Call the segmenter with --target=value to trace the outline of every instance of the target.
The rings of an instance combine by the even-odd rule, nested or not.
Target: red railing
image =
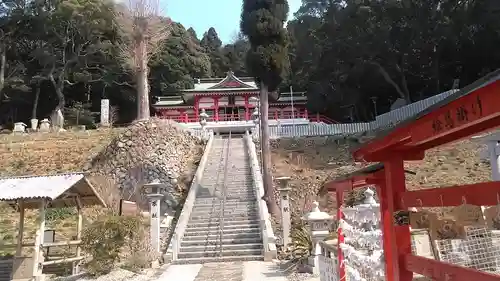
[[[306,109],[296,109],[294,113],[290,111],[286,111],[272,110],[269,113],[269,120],[271,120],[301,118],[307,119],[312,122],[322,122],[328,124],[333,124],[340,123],[327,117],[319,114],[309,114]],[[226,121],[249,121],[253,119],[252,112],[246,113],[241,113],[210,115],[207,119],[208,122]],[[196,123],[200,121],[199,116],[193,113],[185,113],[180,115],[176,115],[165,113],[160,113],[158,117],[166,119],[170,119],[182,123]]]

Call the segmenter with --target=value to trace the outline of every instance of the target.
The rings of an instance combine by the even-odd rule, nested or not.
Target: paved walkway
[[[282,271],[277,265],[271,262],[252,261],[250,262],[219,263],[187,265],[171,265],[156,281],[233,281],[287,281],[286,275]]]

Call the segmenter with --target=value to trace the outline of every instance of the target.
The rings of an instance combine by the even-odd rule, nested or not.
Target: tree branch
[[[383,77],[386,82],[393,86],[393,87],[397,92],[400,96],[402,98],[406,101],[409,101],[409,97],[403,92],[398,84],[391,78],[389,74],[382,65],[381,66],[378,62],[370,61],[368,63],[377,67],[378,67],[379,72]],[[400,67],[398,66],[397,66],[398,68]]]

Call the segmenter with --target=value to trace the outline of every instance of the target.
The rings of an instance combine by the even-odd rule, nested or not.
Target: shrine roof
[[[242,91],[246,91],[250,90],[254,91],[258,91],[258,88],[253,78],[240,78],[236,77],[232,71],[229,71],[225,78],[220,78],[197,79],[193,89],[187,89],[183,91],[184,93],[201,92],[211,92]]]
[[[87,179],[83,173],[73,173],[71,174],[60,174],[41,176],[35,176],[13,177],[0,178],[0,201],[14,202],[20,199],[25,200],[25,208],[38,208],[40,199],[47,199],[50,203],[50,207],[54,207],[58,208],[62,207],[75,206],[75,201],[73,196],[79,195],[83,206],[106,205],[91,183]]]
[[[182,96],[160,96],[162,97],[158,97],[158,101],[153,105],[157,106],[174,106],[185,105],[185,101]]]
[[[371,132],[371,137],[366,137],[367,141],[363,142],[358,146],[353,149],[353,151],[357,151],[363,147],[375,142],[378,142],[387,137],[392,133],[406,127],[425,116],[444,107],[449,104],[461,98],[470,94],[479,89],[489,85],[500,80],[500,69],[498,69],[481,78],[450,95],[444,99],[427,108],[415,115],[405,119],[393,127],[384,128]]]

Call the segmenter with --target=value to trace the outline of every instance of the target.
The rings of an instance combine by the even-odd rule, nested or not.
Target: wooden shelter
[[[64,263],[73,263],[76,270],[78,268],[78,264],[83,258],[79,245],[81,244],[82,218],[82,208],[85,207],[98,205],[102,206],[106,205],[103,200],[90,183],[81,172],[80,173],[64,174],[41,176],[35,176],[0,178],[0,200],[8,203],[17,209],[20,213],[20,217],[18,230],[17,243],[13,245],[16,249],[16,254],[13,261],[13,269],[12,280],[18,279],[35,278],[35,280],[43,279],[43,266]],[[47,208],[61,208],[64,207],[77,207],[77,231],[76,240],[55,242],[51,243],[44,243],[43,238],[45,227],[46,212]],[[39,215],[38,226],[34,243],[23,244],[25,209],[39,209]],[[46,260],[43,254],[43,249],[48,247],[63,246],[65,245],[73,245],[77,247],[76,253],[75,257]],[[33,247],[33,256],[30,257],[22,256],[22,251],[23,247]]]

